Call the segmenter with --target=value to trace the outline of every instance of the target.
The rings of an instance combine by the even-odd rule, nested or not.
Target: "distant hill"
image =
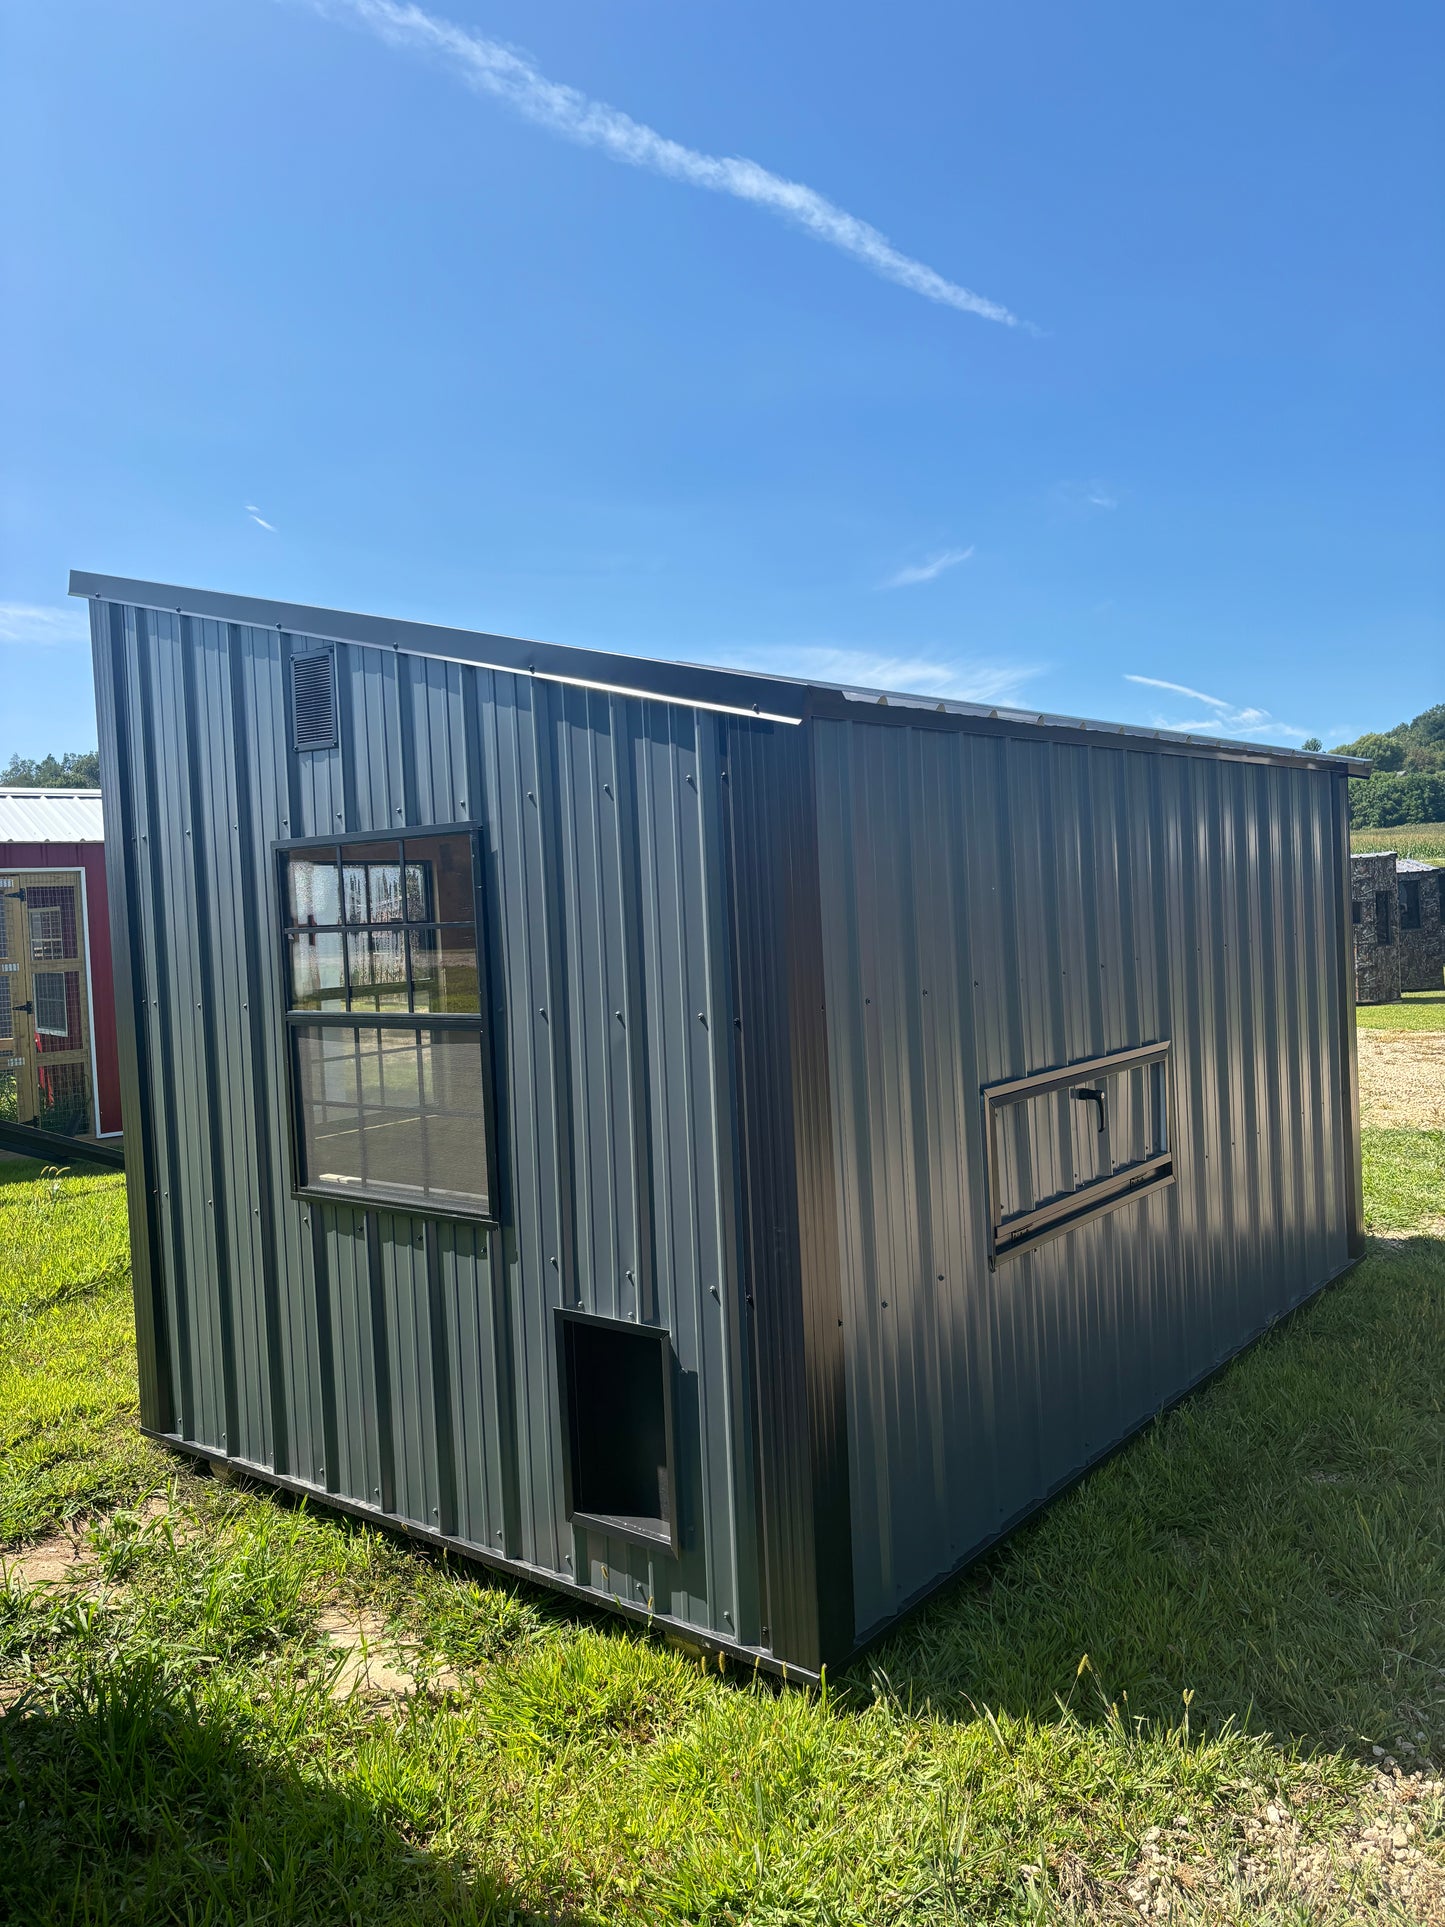
[[[1337,752],[1370,758],[1376,766],[1373,775],[1352,785],[1351,818],[1356,825],[1375,827],[1445,822],[1445,704],[1438,704],[1388,731],[1367,733],[1354,741],[1336,746]]]

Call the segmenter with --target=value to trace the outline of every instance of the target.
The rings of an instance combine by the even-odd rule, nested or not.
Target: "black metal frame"
[[[411,1216],[494,1225],[499,1223],[496,1108],[489,974],[484,940],[482,863],[478,825],[474,822],[433,825],[410,824],[385,831],[342,832],[325,836],[273,840],[271,854],[281,914],[276,923],[290,1135],[291,1194],[295,1198],[395,1211]],[[291,962],[288,947],[287,859],[298,851],[332,849],[339,854],[343,848],[374,843],[396,849],[404,857],[405,841],[444,836],[466,837],[472,854],[473,934],[476,960],[478,1008],[476,1014],[366,1011],[303,1011],[291,1007]],[[478,1211],[309,1184],[306,1180],[297,1056],[297,1031],[315,1027],[344,1029],[452,1030],[470,1032],[477,1037],[481,1063],[486,1210]],[[342,958],[349,991],[349,967],[343,922]],[[404,921],[398,927],[404,932],[415,926]],[[408,961],[408,992],[412,984]]]
[[[676,1558],[681,1550],[674,1382],[677,1366],[669,1329],[572,1308],[554,1307],[554,1330],[559,1407],[562,1429],[565,1513],[572,1526],[660,1550]],[[574,1383],[567,1332],[575,1327],[612,1330],[642,1341],[652,1341],[658,1349],[663,1397],[663,1414],[669,1507],[665,1532],[652,1532],[622,1518],[576,1509],[575,1498],[579,1444],[573,1414]]]
[[[1176,1181],[1177,1148],[1171,1041],[1165,1040],[984,1087],[982,1091],[988,1196],[988,1253],[990,1266]],[[1092,1080],[1158,1064],[1163,1079],[1163,1120],[1167,1145],[1163,1152],[1108,1177],[1092,1180],[1073,1193],[1003,1221],[997,1126],[1003,1112],[1018,1103]],[[1103,1111],[1102,1093],[1074,1093],[1097,1098]]]

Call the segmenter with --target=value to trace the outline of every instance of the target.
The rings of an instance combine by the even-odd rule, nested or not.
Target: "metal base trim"
[[[622,1599],[523,1560],[514,1559],[334,1493],[305,1480],[280,1474],[261,1464],[179,1436],[140,1425],[140,1433],[165,1448],[208,1463],[223,1463],[244,1477],[299,1498],[315,1501],[319,1509],[337,1512],[440,1551],[447,1552],[498,1573],[542,1586],[592,1609],[619,1615],[640,1627],[673,1636],[684,1643],[736,1661],[750,1672],[762,1671],[786,1684],[819,1687],[823,1673],[782,1660],[764,1649],[747,1646],[667,1614]]]

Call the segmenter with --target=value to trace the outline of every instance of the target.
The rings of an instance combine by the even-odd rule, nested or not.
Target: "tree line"
[[[36,788],[100,788],[99,753],[97,749],[84,752],[66,752],[58,757],[51,753],[37,760],[13,754],[9,763],[0,773],[0,786]]]
[[[1370,732],[1349,743],[1336,746],[1336,752],[1369,758],[1375,765],[1372,776],[1351,785],[1351,818],[1359,826],[1387,828],[1399,825],[1445,821],[1445,702],[1423,711],[1412,720],[1385,732]]]

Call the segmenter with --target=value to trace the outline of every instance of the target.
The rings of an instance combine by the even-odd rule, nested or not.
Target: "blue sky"
[[[0,164],[9,187],[0,287],[0,756],[91,745],[95,735],[83,612],[63,596],[71,565],[624,650],[909,686],[1072,713],[1328,742],[1393,723],[1445,697],[1444,14],[1412,0],[1380,9],[1276,0],[1197,7],[621,0],[440,0],[413,17],[383,0],[0,0]]]

